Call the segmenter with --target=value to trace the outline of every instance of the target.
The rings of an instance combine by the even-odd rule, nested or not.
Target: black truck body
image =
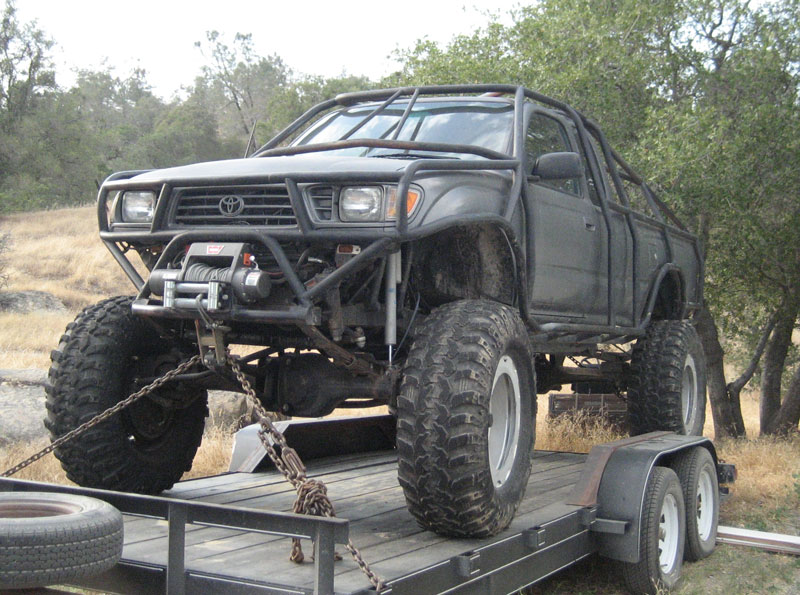
[[[518,307],[539,353],[580,352],[597,343],[622,343],[643,334],[654,313],[663,318],[687,318],[702,302],[702,261],[698,242],[653,194],[641,178],[610,149],[599,129],[566,105],[523,88],[495,85],[391,90],[345,95],[316,108],[300,124],[331,108],[349,109],[366,104],[359,113],[404,113],[407,108],[487,111],[508,126],[502,151],[471,145],[357,138],[358,132],[342,140],[274,148],[290,134],[283,133],[250,158],[151,171],[114,174],[102,186],[98,203],[101,236],[142,293],[133,308],[140,314],[157,317],[194,317],[194,313],[163,306],[120,251],[120,245],[142,251],[153,269],[165,268],[189,242],[251,242],[269,267],[285,276],[292,291],[273,304],[231,304],[229,311],[214,313],[228,321],[281,322],[327,324],[329,313],[319,306],[327,289],[352,279],[355,273],[402,247],[423,244],[412,267],[427,267],[441,278],[420,280],[424,299],[434,305],[451,300],[488,297]],[[398,217],[393,221],[358,223],[340,221],[336,206],[343,186],[397,185]],[[299,278],[293,259],[310,245],[358,244],[361,252],[313,287]],[[583,172],[571,180],[543,180],[534,175],[535,142],[581,155]],[[153,191],[158,197],[152,223],[109,221],[108,212],[118,193],[132,190]],[[217,210],[221,199],[238,194],[255,204],[239,215],[225,216]],[[392,152],[390,157],[330,155],[334,151],[373,148]],[[633,209],[626,187],[634,189],[647,204],[651,217]],[[346,312],[347,322],[387,324],[383,318]],[[423,193],[409,217],[406,191],[417,186]],[[456,97],[454,93],[510,93],[515,97]],[[404,326],[406,304],[398,304],[399,325]],[[257,207],[258,187],[267,206]]]

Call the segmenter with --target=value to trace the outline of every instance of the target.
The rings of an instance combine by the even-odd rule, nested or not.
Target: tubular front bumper
[[[260,245],[270,251],[295,296],[296,304],[281,306],[269,306],[265,308],[253,308],[235,304],[223,311],[211,312],[213,318],[216,313],[226,320],[271,323],[294,323],[314,326],[321,324],[321,311],[314,304],[316,300],[324,296],[327,291],[374,260],[382,257],[396,250],[396,243],[390,238],[379,239],[321,281],[307,288],[298,277],[283,249],[276,239],[265,233],[247,230],[231,230],[222,232],[196,231],[182,233],[174,237],[163,251],[153,270],[165,268],[186,245],[197,242],[246,242]],[[145,283],[132,306],[133,311],[141,316],[187,319],[200,319],[201,315],[198,308],[166,307],[153,302],[149,285]]]

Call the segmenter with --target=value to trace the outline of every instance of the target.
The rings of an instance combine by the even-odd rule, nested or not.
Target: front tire
[[[118,297],[103,301],[86,309],[69,325],[52,357],[52,362],[46,387],[48,415],[45,424],[54,440],[93,418],[137,390],[135,377],[158,376],[175,367],[181,358],[169,341],[159,336],[154,327],[131,313],[131,297]],[[82,486],[146,494],[156,494],[171,487],[190,466],[201,440],[207,411],[206,391],[172,383],[159,390],[163,397],[168,390],[182,392],[179,406],[164,406],[163,401],[144,397],[124,410],[60,447],[54,451],[69,479]]]
[[[640,338],[633,349],[627,395],[631,436],[659,430],[673,431],[685,435],[702,435],[705,418],[706,392],[706,367],[703,349],[694,327],[687,321],[664,320],[651,323],[644,337]]]
[[[444,305],[433,312],[418,331],[406,362],[397,405],[398,427],[397,436],[399,476],[409,510],[422,527],[450,536],[492,536],[508,526],[524,494],[530,471],[535,425],[535,381],[532,356],[526,328],[514,310],[507,306],[489,301],[465,300]]]

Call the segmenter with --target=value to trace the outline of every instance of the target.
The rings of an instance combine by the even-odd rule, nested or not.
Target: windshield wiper
[[[378,154],[368,155],[368,157],[375,158],[405,159],[460,159],[460,157],[431,154],[426,154],[410,152],[399,152],[397,153]]]

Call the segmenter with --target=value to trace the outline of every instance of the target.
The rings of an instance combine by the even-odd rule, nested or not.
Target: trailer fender
[[[596,506],[596,517],[590,526],[598,545],[598,552],[605,557],[631,563],[639,562],[640,532],[647,482],[653,467],[657,465],[669,467],[672,459],[676,454],[690,448],[700,446],[708,449],[717,466],[718,460],[714,446],[708,438],[697,436],[685,436],[663,432],[654,432],[594,447],[590,453],[581,479],[568,503],[585,506]],[[723,472],[718,465],[719,474]]]

